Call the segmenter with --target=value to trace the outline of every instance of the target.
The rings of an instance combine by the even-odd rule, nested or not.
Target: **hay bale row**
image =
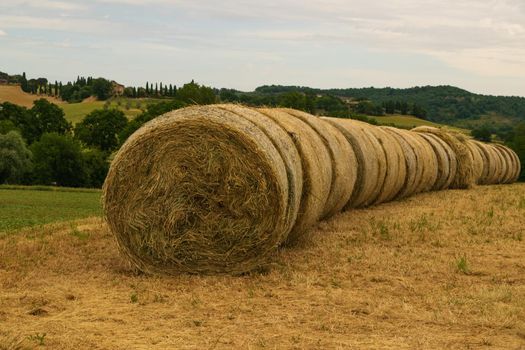
[[[519,176],[520,164],[516,154],[504,146],[484,144],[436,128],[420,127],[411,131],[375,126],[355,120],[318,117],[291,109],[248,108],[238,105],[224,104],[208,106],[196,106],[170,112],[149,122],[130,137],[115,156],[103,188],[105,216],[121,250],[138,269],[152,274],[205,273],[243,273],[265,265],[280,246],[297,243],[317,222],[344,210],[381,203],[427,191],[451,188],[468,188],[476,184],[511,183]]]

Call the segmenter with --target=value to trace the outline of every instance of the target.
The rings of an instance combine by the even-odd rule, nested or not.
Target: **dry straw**
[[[496,170],[494,175],[491,181],[491,184],[499,184],[502,180],[504,176],[506,171],[505,168],[505,162],[502,155],[498,149],[492,144],[488,144],[487,146],[491,149],[494,155],[495,162],[496,166],[495,168]]]
[[[381,127],[387,132],[391,134],[397,141],[401,147],[405,159],[406,171],[405,180],[399,192],[397,193],[396,198],[404,198],[414,194],[421,180],[423,172],[423,165],[419,156],[419,143],[412,134],[408,131],[391,127]]]
[[[302,161],[303,177],[303,188],[300,208],[295,225],[289,234],[286,243],[291,244],[295,243],[308,232],[308,230],[320,220],[325,212],[325,206],[329,196],[332,183],[332,164],[329,151],[322,139],[308,124],[293,116],[281,110],[261,108],[257,110],[272,119],[290,134],[299,152]]]
[[[291,109],[280,109],[283,111],[300,119],[314,129],[321,138],[329,152],[331,159],[332,175],[332,179],[330,191],[322,218],[327,218],[341,211],[348,202],[352,194],[356,180],[357,172],[357,163],[355,153],[343,134],[335,127],[331,124],[319,118],[307,113]]]
[[[484,156],[478,146],[471,140],[467,140],[466,139],[465,144],[469,150],[473,159],[473,173],[475,184],[478,184],[483,173],[484,161]]]
[[[345,208],[345,209],[365,206],[373,202],[380,190],[383,183],[386,172],[385,166],[386,162],[385,156],[381,146],[375,137],[368,131],[368,127],[364,126],[363,123],[348,119],[332,118],[323,117],[322,119],[329,122],[342,132],[345,137],[354,150],[357,161],[357,174],[356,181],[352,195]]]
[[[511,154],[512,151],[511,151],[506,147],[502,145],[498,144],[494,144],[495,147],[502,156],[504,161],[504,170],[505,170],[500,183],[510,183],[511,181],[514,176],[515,170],[514,160]]]
[[[270,118],[254,109],[235,104],[222,104],[217,107],[231,112],[255,124],[266,134],[278,151],[284,161],[288,178],[289,186],[288,224],[289,230],[283,234],[287,237],[295,222],[300,208],[303,185],[303,175],[301,158],[293,140],[287,132]]]
[[[473,159],[467,147],[464,143],[451,133],[445,131],[437,128],[425,126],[414,128],[413,131],[432,134],[438,137],[448,145],[454,152],[458,161],[458,166],[456,174],[450,186],[451,188],[464,189],[471,188],[474,184],[475,181],[473,171]]]
[[[403,154],[403,150],[400,144],[395,137],[381,128],[370,126],[371,133],[376,137],[384,152],[386,161],[385,165],[386,173],[381,189],[377,197],[374,201],[374,205],[392,200],[401,190],[405,182],[407,176],[406,169],[406,162]]]
[[[443,183],[450,174],[451,168],[451,163],[445,148],[443,142],[433,135],[411,132],[418,143],[418,157],[423,168],[421,180],[416,188],[415,193],[441,189]]]
[[[148,123],[129,138],[114,158],[103,189],[105,215],[110,228],[115,235],[120,248],[140,270],[151,273],[242,273],[263,265],[284,239],[291,223],[289,209],[290,189],[286,167],[279,152],[265,133],[253,123],[233,113],[214,106],[189,107],[168,113]]]

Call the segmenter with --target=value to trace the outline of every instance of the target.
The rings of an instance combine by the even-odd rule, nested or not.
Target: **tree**
[[[100,100],[104,100],[108,99],[111,95],[112,91],[112,85],[110,81],[106,79],[102,78],[97,78],[92,81],[92,91],[95,96]]]
[[[23,71],[21,82],[21,89],[25,92],[30,92],[30,90],[28,88],[28,82],[26,77],[26,73],[24,72]]]
[[[525,181],[525,122],[520,122],[514,129],[514,135],[512,141],[510,145],[512,149],[516,152],[521,162],[521,168],[520,181]]]
[[[121,144],[124,143],[127,138],[137,130],[145,123],[154,118],[170,111],[185,107],[187,105],[181,101],[175,100],[169,100],[167,101],[163,101],[155,104],[151,104],[147,106],[147,110],[129,122],[123,130],[119,134],[119,139]]]
[[[150,91],[149,84],[150,83],[146,82],[146,87],[145,89],[146,95],[149,95]]]
[[[35,183],[45,185],[54,185],[74,187],[80,187],[85,185],[86,179],[86,174],[83,162],[81,147],[78,142],[68,135],[60,135],[56,133],[47,133],[42,135],[41,139],[33,144],[30,148],[33,154],[33,176]]]
[[[283,107],[287,107],[296,109],[301,110],[305,110],[306,108],[306,99],[304,94],[299,92],[294,91],[290,91],[281,95],[279,101],[279,105]]]
[[[22,136],[16,131],[11,131],[6,134],[0,134],[0,184],[5,183],[19,183],[23,175],[31,170],[32,163],[31,162],[31,153],[28,149]]]
[[[471,135],[477,140],[485,142],[490,142],[492,137],[492,132],[489,126],[485,124],[480,126],[479,126],[471,130]]]
[[[71,130],[71,125],[65,118],[64,112],[61,108],[45,99],[41,99],[34,101],[33,106],[30,111],[35,116],[38,123],[39,135],[46,133],[55,132],[60,134],[64,134]]]
[[[0,104],[0,121],[3,121],[6,126],[8,121],[18,129],[19,129],[25,140],[30,144],[38,139],[41,135],[39,126],[39,122],[33,113],[25,107],[20,106],[7,102]]]
[[[75,126],[75,137],[86,145],[96,147],[103,151],[109,151],[113,150],[120,144],[117,135],[127,126],[127,119],[122,111],[114,109],[107,109],[105,110],[96,110],[87,115],[82,121]]]
[[[109,169],[109,164],[107,160],[107,156],[101,151],[97,149],[87,149],[83,151],[83,160],[84,166],[86,173],[86,178],[85,187],[100,188],[103,184]]]
[[[212,88],[199,85],[193,81],[186,84],[181,88],[177,90],[177,99],[187,104],[200,104],[198,105],[212,104],[216,102],[216,97],[214,92]]]

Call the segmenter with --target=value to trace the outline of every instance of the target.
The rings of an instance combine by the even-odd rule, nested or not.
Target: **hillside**
[[[34,101],[39,99],[44,98],[53,103],[58,104],[64,104],[61,100],[52,97],[40,95],[35,95],[24,92],[19,85],[0,85],[0,103],[8,102],[30,108],[33,104]]]
[[[525,184],[478,187],[472,190],[453,190],[421,194],[411,198],[370,208],[345,212],[321,224],[300,247],[281,250],[268,270],[241,276],[150,276],[136,273],[121,256],[114,238],[102,220],[97,218],[55,226],[48,226],[0,236],[0,348],[12,348],[8,344],[23,343],[18,349],[83,349],[87,348],[116,349],[142,348],[147,349],[275,349],[521,349],[525,341],[525,245],[523,228],[525,224]]]
[[[310,94],[325,94],[332,95],[347,99],[360,100],[369,100],[377,104],[381,104],[391,101],[400,101],[410,103],[416,103],[425,109],[429,120],[439,123],[452,124],[463,121],[494,117],[507,120],[525,120],[525,97],[494,96],[475,94],[459,88],[450,86],[433,86],[415,87],[406,89],[388,88],[372,88],[320,89],[292,86],[261,86],[256,89],[254,93],[265,94],[278,94],[291,91],[299,91]]]

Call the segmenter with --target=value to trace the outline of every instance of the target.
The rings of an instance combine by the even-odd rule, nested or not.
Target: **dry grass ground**
[[[57,229],[21,232],[0,238],[0,348],[25,349],[257,349],[261,348],[334,349],[360,348],[381,349],[525,349],[525,184],[421,194],[403,201],[347,212],[321,224],[301,247],[281,251],[268,270],[241,277],[221,276],[183,276],[172,278],[139,275],[129,268],[119,255],[112,237],[103,223],[97,219],[81,221],[72,229],[70,224]]]
[[[7,102],[5,101],[15,104],[30,108],[33,106],[33,102],[41,98],[44,98],[53,103],[58,104],[62,104],[62,101],[53,97],[45,96],[33,95],[22,91],[19,85],[0,85],[0,103]]]

